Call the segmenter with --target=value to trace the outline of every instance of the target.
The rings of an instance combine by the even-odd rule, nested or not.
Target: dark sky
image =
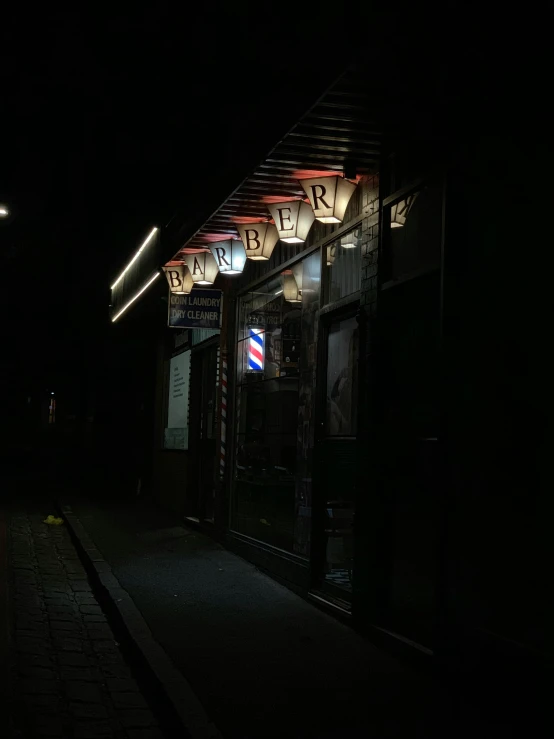
[[[332,23],[289,13],[282,23],[263,3],[216,7],[206,4],[185,15],[158,4],[146,10],[92,15],[76,9],[68,13],[49,8],[46,17],[7,17],[1,28],[0,200],[12,206],[16,217],[0,224],[0,276],[6,352],[18,366],[30,367],[26,357],[41,358],[33,373],[40,377],[69,371],[68,366],[107,329],[108,281],[153,225],[165,223],[176,208],[186,209],[190,193],[210,192],[210,182],[232,175],[252,153],[261,157],[287,125],[332,78],[334,65],[325,64],[317,75],[305,54],[321,46]]]
[[[423,80],[432,98],[436,79],[444,84],[441,65],[448,52],[454,59],[453,35],[464,16],[453,10],[457,3],[445,3],[439,35],[423,14],[378,17],[371,3],[341,5],[326,13],[324,6],[238,2],[223,4],[178,5],[179,11],[161,3],[127,12],[45,9],[43,15],[3,10],[0,36],[0,200],[9,203],[17,216],[9,223],[0,222],[0,297],[2,309],[4,360],[18,379],[32,371],[34,378],[76,371],[69,365],[82,363],[109,327],[107,286],[153,225],[164,225],[177,208],[186,213],[191,195],[209,198],[213,183],[233,180],[248,159],[259,160],[312,101],[356,55],[367,65],[369,86],[383,79],[385,100],[405,102],[397,89]],[[468,80],[466,57],[459,56],[458,79]],[[487,67],[474,60],[475,79],[482,79]],[[463,109],[469,125],[478,119],[474,109]],[[460,48],[469,49],[469,37],[460,33]],[[421,106],[415,98],[414,120]],[[504,58],[493,58],[499,68]]]

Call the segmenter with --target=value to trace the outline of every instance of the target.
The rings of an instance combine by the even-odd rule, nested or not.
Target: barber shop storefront
[[[166,310],[158,348],[157,421],[153,492],[156,499],[283,583],[346,619],[353,617],[361,627],[373,624],[431,648],[436,561],[434,522],[437,514],[432,483],[438,434],[432,392],[439,327],[442,180],[416,179],[410,167],[398,167],[384,157],[370,116],[353,119],[340,89],[332,89],[208,217],[177,237],[168,230],[162,234],[156,273],[135,282],[145,291],[153,281]],[[329,106],[340,123],[329,119]]]
[[[354,558],[353,531],[356,496],[356,438],[357,432],[359,332],[358,315],[361,280],[362,233],[359,225],[326,243],[286,262],[237,298],[237,317],[235,404],[236,429],[234,470],[231,486],[230,531],[243,541],[257,541],[274,550],[274,561],[279,560],[283,577],[293,577],[348,602],[351,596]]]

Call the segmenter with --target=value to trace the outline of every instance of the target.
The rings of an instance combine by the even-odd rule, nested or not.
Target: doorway
[[[203,346],[193,349],[191,361],[190,442],[189,446],[194,472],[191,478],[192,489],[187,496],[186,517],[196,522],[214,523],[216,466],[217,408],[217,369],[219,337]]]
[[[313,584],[319,590],[339,600],[350,602],[352,593],[354,553],[354,521],[356,501],[357,457],[359,327],[355,314],[351,312],[322,317],[321,373],[318,379],[320,404],[316,453],[317,475],[316,506],[314,510],[313,553]]]

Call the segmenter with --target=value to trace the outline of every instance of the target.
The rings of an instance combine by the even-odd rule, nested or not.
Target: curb
[[[121,585],[108,563],[97,548],[84,527],[69,505],[59,504],[60,509],[67,525],[84,560],[86,570],[106,596],[110,611],[118,621],[137,656],[150,681],[154,683],[158,692],[165,698],[164,702],[174,715],[175,723],[180,725],[184,734],[192,739],[222,739],[222,735],[208,716],[189,683],[176,668],[165,651],[154,638],[146,622],[129,594]]]

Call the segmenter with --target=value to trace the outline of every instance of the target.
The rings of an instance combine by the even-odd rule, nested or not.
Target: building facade
[[[387,643],[402,643],[423,656],[477,662],[485,643],[492,654],[547,654],[551,648],[546,624],[532,627],[524,613],[515,618],[506,585],[495,579],[491,541],[502,542],[507,560],[512,549],[494,526],[499,511],[512,526],[517,518],[515,498],[508,496],[510,512],[498,504],[497,462],[482,424],[492,419],[482,373],[469,359],[499,368],[502,328],[492,322],[489,302],[497,292],[479,281],[497,258],[499,247],[491,235],[487,195],[502,192],[502,176],[481,171],[480,192],[470,195],[473,172],[485,153],[475,142],[468,148],[384,136],[372,116],[367,86],[346,76],[333,86],[208,217],[177,232],[161,231],[157,256],[140,272],[141,256],[133,266],[140,275],[114,308],[115,319],[138,286],[159,316],[154,436],[152,471],[145,483],[156,499],[290,587]],[[206,276],[211,255],[220,269],[202,285],[173,293],[157,269],[180,270],[189,279]],[[343,181],[351,184],[352,193],[340,218],[316,215],[328,192]],[[264,254],[268,229],[299,228],[304,205],[313,222],[306,233],[279,240]],[[173,308],[193,305],[189,325],[171,324]],[[230,251],[238,241],[246,248],[241,269],[231,275],[234,256]],[[211,292],[216,305],[203,304],[190,298]],[[495,439],[512,445],[495,420]],[[493,222],[499,226],[506,204],[503,200]],[[260,255],[265,259],[248,259],[248,248]],[[468,269],[470,257],[481,269]],[[309,194],[308,183],[321,187]]]

